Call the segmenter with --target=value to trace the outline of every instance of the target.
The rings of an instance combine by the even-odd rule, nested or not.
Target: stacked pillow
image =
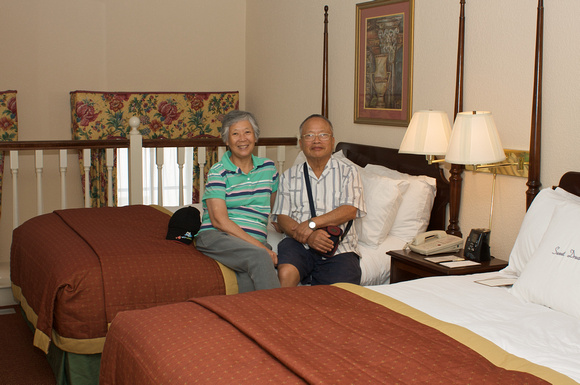
[[[402,201],[390,230],[389,235],[395,236],[409,243],[418,233],[426,231],[430,220],[431,212],[436,194],[436,181],[434,178],[422,175],[416,176],[403,173],[382,166],[369,164],[364,169],[370,172],[388,178],[395,181],[405,181],[409,183],[408,188],[402,192]]]
[[[367,211],[366,216],[355,220],[355,224],[359,238],[359,243],[374,248],[380,246],[386,239],[388,235],[395,236],[405,242],[411,241],[417,234],[426,230],[430,220],[430,216],[436,192],[436,179],[425,176],[415,176],[399,172],[383,166],[369,164],[362,168],[346,158],[342,152],[337,152],[333,156],[357,167],[362,180]]]
[[[511,254],[509,264],[505,271],[518,275],[518,279],[511,289],[511,293],[522,300],[542,305],[568,314],[575,317],[580,318],[580,241],[580,198],[559,188],[555,190],[545,188],[536,196],[525,217]]]
[[[367,209],[366,216],[355,219],[355,225],[360,242],[368,246],[377,247],[385,241],[394,223],[397,212],[403,201],[403,195],[409,187],[409,182],[402,180],[394,180],[371,172],[361,168],[359,171],[362,181],[365,201]]]
[[[519,276],[533,255],[549,226],[554,212],[557,207],[580,204],[580,197],[572,194],[560,188],[553,189],[548,188],[540,191],[534,199],[527,211],[524,218],[512,250],[510,254],[508,266],[504,271],[505,272]]]

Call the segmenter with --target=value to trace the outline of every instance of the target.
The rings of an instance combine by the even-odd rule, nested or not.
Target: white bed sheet
[[[524,303],[512,295],[506,287],[489,287],[473,282],[476,280],[503,275],[497,272],[463,276],[433,277],[397,283],[391,285],[369,286],[369,288],[401,301],[438,319],[462,326],[491,341],[508,352],[537,364],[551,368],[568,376],[580,384],[580,320],[566,314],[552,310],[546,307],[530,303]]]
[[[382,244],[375,248],[370,247],[363,244],[359,244],[359,251],[361,258],[361,269],[362,273],[361,280],[361,285],[365,286],[370,285],[378,285],[390,283],[390,267],[391,261],[390,256],[385,253],[391,250],[401,250],[405,245],[405,241],[390,234]],[[269,223],[267,241],[277,253],[277,245],[283,239],[284,235],[276,232],[272,225]],[[190,205],[196,207],[203,214],[203,208],[201,203],[198,203]],[[164,207],[170,211],[173,212],[182,207]]]

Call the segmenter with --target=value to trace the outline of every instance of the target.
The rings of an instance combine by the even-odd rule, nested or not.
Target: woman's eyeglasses
[[[313,134],[312,133],[308,134],[302,135],[303,140],[307,142],[315,141],[314,140],[317,136],[320,140],[321,141],[329,141],[332,136],[332,134],[327,133],[323,133]]]

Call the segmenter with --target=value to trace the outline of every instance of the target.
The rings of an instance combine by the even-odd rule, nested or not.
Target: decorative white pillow
[[[295,159],[293,163],[293,166],[304,163],[306,160],[306,158],[303,152],[304,151],[300,151]]]
[[[511,291],[515,296],[525,301],[543,305],[568,314],[580,319],[580,205],[568,202],[555,208],[547,229],[532,257],[526,265]]]
[[[517,237],[509,257],[509,262],[504,272],[519,276],[534,253],[547,229],[553,214],[556,207],[566,204],[567,202],[580,204],[580,197],[574,195],[560,188],[555,189],[547,188],[540,191],[534,199],[525,215]]]
[[[436,179],[426,176],[416,176],[403,173],[388,168],[383,166],[369,164],[365,168],[367,171],[396,180],[404,180],[409,182],[409,187],[403,194],[403,200],[400,206],[389,234],[402,239],[406,242],[411,241],[417,234],[425,231],[429,223],[432,209],[436,193]]]
[[[409,182],[402,180],[395,180],[375,174],[364,169],[360,169],[359,172],[363,183],[364,197],[367,209],[367,213],[364,217],[355,219],[354,223],[359,238],[359,242],[371,247],[377,247],[386,239],[396,218],[397,212],[403,200],[403,193],[409,188]]]
[[[359,165],[353,162],[353,161],[346,157],[343,151],[338,151],[334,153],[333,152],[333,157],[342,161],[346,163],[356,167],[359,171],[363,168],[359,166]]]

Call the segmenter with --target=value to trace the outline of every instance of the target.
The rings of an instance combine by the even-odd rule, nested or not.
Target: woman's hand
[[[278,259],[277,255],[273,250],[267,249],[268,252],[272,260],[275,267],[278,265]]]

